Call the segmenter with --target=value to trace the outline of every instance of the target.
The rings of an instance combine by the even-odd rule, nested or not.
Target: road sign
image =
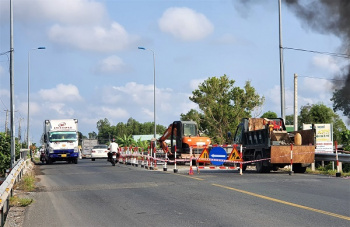
[[[235,145],[230,155],[229,156],[228,160],[233,161],[241,161],[240,155],[238,151],[236,146]]]
[[[203,163],[210,163],[210,162],[209,160],[205,160],[205,159],[209,159],[209,153],[207,149],[208,148],[205,148],[199,157],[198,162]],[[201,160],[202,159],[204,160]]]
[[[215,147],[210,151],[209,156],[210,159],[214,159],[216,160],[211,160],[211,163],[214,165],[222,165],[227,158],[227,154],[225,150],[223,148],[219,147]]]

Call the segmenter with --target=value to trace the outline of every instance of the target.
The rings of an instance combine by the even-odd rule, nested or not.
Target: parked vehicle
[[[98,145],[98,140],[96,139],[83,139],[82,142],[82,158],[91,158],[91,152],[94,146]]]
[[[312,164],[315,158],[315,132],[313,129],[307,130],[302,130],[289,133],[287,132],[282,118],[275,118],[271,119],[261,118],[244,118],[238,126],[234,136],[234,142],[239,148],[242,144],[242,156],[244,161],[253,161],[249,164],[254,164],[255,162],[257,172],[262,173],[284,167],[291,164],[291,157],[292,159],[293,167],[293,171],[297,173],[303,173],[306,171],[306,167]],[[243,164],[243,170],[246,170],[247,164]],[[293,150],[292,157],[291,155],[291,150]]]
[[[62,119],[60,120],[44,120],[44,130],[43,137],[45,153],[45,160],[48,165],[56,161],[66,161],[69,163],[73,162],[77,165],[79,156],[78,137],[78,119]]]
[[[190,147],[194,148],[193,149],[193,157],[199,157],[205,147],[208,147],[211,143],[210,137],[203,137],[199,135],[198,127],[196,122],[192,121],[175,121],[169,125],[168,129],[164,132],[163,136],[158,139],[158,142],[165,153],[169,153],[169,159],[175,159],[175,147],[176,149],[176,158],[190,158]],[[169,139],[170,141],[170,152],[168,146],[165,141]]]
[[[92,150],[91,151],[91,160],[94,161],[95,161],[96,157],[98,159],[103,159],[101,158],[107,159],[108,157],[108,146],[104,144],[101,144],[93,146]]]

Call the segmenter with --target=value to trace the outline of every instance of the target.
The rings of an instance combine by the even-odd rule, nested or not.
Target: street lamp
[[[156,87],[155,82],[155,55],[154,51],[150,49],[146,49],[145,47],[138,47],[138,49],[143,50],[147,50],[152,52],[153,56],[153,60],[154,74],[154,138],[156,138],[156,104],[155,91]]]
[[[34,48],[29,50],[28,53],[28,101],[27,106],[28,104],[27,122],[27,143],[30,154],[31,159],[32,157],[32,152],[30,152],[30,148],[29,135],[29,125],[30,103],[29,105],[30,97],[30,52],[33,50],[40,50],[47,49],[44,47],[37,47],[39,48]]]

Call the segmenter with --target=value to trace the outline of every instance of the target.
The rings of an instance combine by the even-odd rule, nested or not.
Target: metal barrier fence
[[[10,207],[10,198],[13,194],[13,188],[14,184],[20,181],[23,175],[23,172],[26,164],[27,150],[22,150],[20,154],[20,159],[18,160],[13,168],[9,170],[9,172],[5,180],[0,186],[0,226],[3,227],[5,223],[7,215],[9,211]]]

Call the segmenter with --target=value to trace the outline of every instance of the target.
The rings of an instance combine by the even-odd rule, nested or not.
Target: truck
[[[56,161],[66,161],[69,163],[73,163],[77,164],[79,156],[78,137],[78,119],[59,119],[57,120],[45,120],[43,127],[43,135],[45,154],[45,160],[47,164],[51,164]]]
[[[255,165],[257,173],[266,173],[272,170],[275,171],[288,165],[292,165],[293,171],[297,173],[304,173],[309,165],[314,162],[315,156],[315,129],[295,131],[287,133],[283,118],[243,118],[241,122],[237,127],[236,131],[233,138],[234,144],[238,147],[242,147],[241,154],[244,163],[242,167],[244,171],[248,165]]]
[[[197,124],[195,121],[174,121],[167,129],[164,133],[158,140],[158,142],[164,153],[169,153],[168,159],[174,160],[175,156],[175,148],[176,150],[176,158],[190,158],[190,149],[192,146],[193,157],[199,157],[204,148],[209,146],[211,143],[210,137],[204,137],[199,135],[199,132]],[[165,141],[170,139],[170,151],[167,143]]]
[[[94,146],[98,145],[98,140],[96,139],[83,139],[82,142],[82,158],[87,158],[91,157],[91,151]]]

